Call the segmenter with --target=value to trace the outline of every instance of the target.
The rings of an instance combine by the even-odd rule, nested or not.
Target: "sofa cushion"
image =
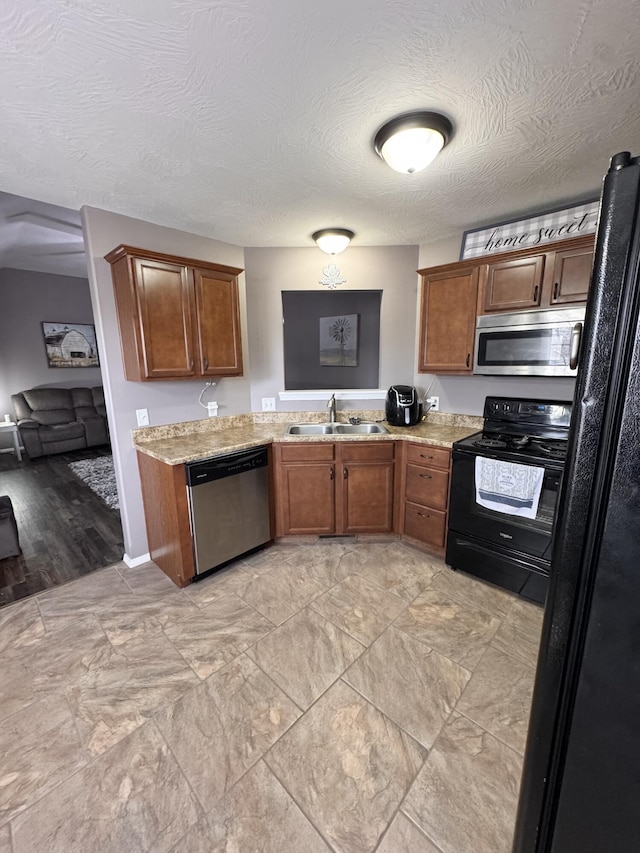
[[[92,393],[93,403],[98,413],[102,416],[106,418],[106,407],[104,393],[104,389],[102,385],[98,386],[95,386],[89,389]]]
[[[40,439],[43,445],[52,442],[60,442],[75,439],[84,439],[85,435],[84,425],[80,422],[73,421],[68,423],[62,424],[44,425],[40,427],[39,434]]]
[[[100,415],[94,403],[94,399],[91,388],[85,387],[81,388],[74,388],[70,389],[72,402],[75,413],[77,419],[86,419],[99,416]]]
[[[76,419],[71,393],[69,389],[31,389],[23,392],[23,396],[31,411],[28,417],[43,425],[66,424]]]

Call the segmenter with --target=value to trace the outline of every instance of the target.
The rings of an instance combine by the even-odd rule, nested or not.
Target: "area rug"
[[[111,509],[119,510],[119,504],[112,456],[102,456],[97,458],[77,461],[68,464],[75,475],[86,483]]]

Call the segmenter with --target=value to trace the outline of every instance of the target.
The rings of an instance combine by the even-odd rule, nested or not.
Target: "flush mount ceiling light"
[[[399,172],[411,174],[420,171],[432,162],[440,151],[449,141],[453,132],[452,123],[444,116],[438,113],[423,111],[415,111],[398,116],[385,123],[377,132],[374,139],[374,150],[390,167]]]
[[[321,250],[329,254],[337,254],[343,251],[347,247],[355,235],[351,230],[338,228],[321,229],[312,234],[312,238]]]

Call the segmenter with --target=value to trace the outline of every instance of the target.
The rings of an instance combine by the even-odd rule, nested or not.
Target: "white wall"
[[[482,415],[485,398],[489,396],[526,397],[537,399],[564,400],[572,400],[576,379],[564,377],[513,377],[459,376],[436,376],[416,373],[413,382],[423,394],[429,389],[429,395],[440,396],[440,411],[463,414]],[[462,235],[458,238],[453,238],[428,245],[421,246],[419,250],[419,270],[439,265],[458,261]],[[416,306],[416,334],[415,365],[417,370],[420,300],[419,291]]]
[[[47,362],[41,322],[63,322],[89,324],[94,323],[88,279],[4,268],[0,273],[0,292],[2,296],[0,315],[0,419],[7,413],[13,415],[11,394],[41,386],[72,387],[100,385],[102,381],[100,368],[50,368]],[[9,435],[3,435],[0,439],[6,447],[13,446]]]
[[[325,402],[282,402],[277,399],[278,392],[284,390],[284,370],[281,292],[291,290],[310,291],[327,289],[318,283],[328,263],[335,263],[346,282],[337,288],[341,290],[382,290],[380,341],[380,367],[379,388],[385,389],[392,384],[413,384],[415,344],[414,337],[418,252],[417,246],[373,247],[352,247],[332,258],[317,248],[245,248],[248,311],[249,347],[251,355],[251,410],[261,411],[261,397],[276,397],[278,410],[286,411],[322,409]],[[384,408],[384,400],[369,401],[343,404],[349,408]]]
[[[126,557],[131,561],[141,558],[148,552],[144,516],[136,456],[131,439],[131,430],[136,427],[135,409],[147,407],[152,425],[206,418],[206,411],[197,404],[198,397],[204,386],[203,381],[128,382],[124,377],[110,265],[103,259],[106,254],[121,243],[202,260],[244,268],[243,248],[89,207],[81,210],[87,256],[89,277],[103,376],[121,509]],[[239,284],[245,377],[221,379],[216,388],[208,390],[204,399],[218,399],[221,415],[236,414],[250,410],[249,377],[250,364],[247,348],[245,283],[241,274]]]

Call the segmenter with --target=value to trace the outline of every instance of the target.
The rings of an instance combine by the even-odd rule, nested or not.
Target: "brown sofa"
[[[42,456],[95,446],[107,444],[109,440],[103,386],[64,389],[60,388],[36,388],[12,395],[12,400],[21,441],[30,459]]]

